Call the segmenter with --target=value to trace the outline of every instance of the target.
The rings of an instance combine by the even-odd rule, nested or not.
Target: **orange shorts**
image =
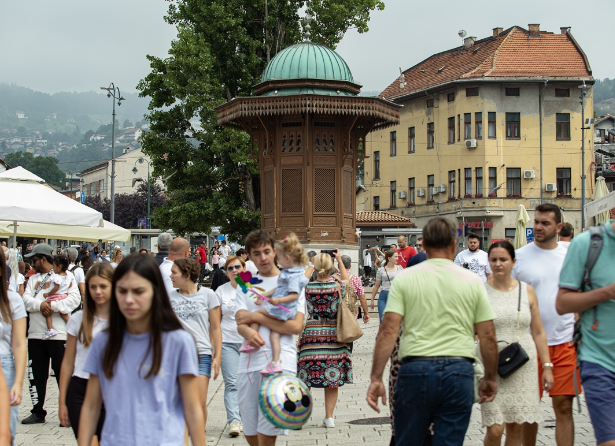
[[[575,373],[577,356],[576,351],[576,346],[569,346],[569,342],[549,347],[550,360],[554,365],[553,371],[554,379],[554,384],[552,390],[548,393],[551,397],[559,395],[575,396],[575,389],[573,379],[577,379],[577,387],[581,394],[581,383],[579,373]],[[543,370],[540,358],[538,360],[540,397],[542,398],[544,389],[542,385],[542,378]]]

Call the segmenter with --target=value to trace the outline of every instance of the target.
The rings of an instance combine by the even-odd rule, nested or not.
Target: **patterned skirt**
[[[298,368],[297,376],[305,382],[307,386],[317,388],[336,388],[348,383],[353,383],[350,345],[337,342],[337,320],[309,320],[298,343]]]

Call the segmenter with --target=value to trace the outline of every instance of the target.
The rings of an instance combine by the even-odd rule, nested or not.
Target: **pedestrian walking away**
[[[305,294],[302,290],[297,301],[297,313],[294,319],[283,321],[269,317],[258,312],[259,307],[250,292],[246,293],[238,286],[236,297],[236,319],[239,333],[250,345],[259,350],[240,354],[237,376],[238,399],[244,434],[249,444],[275,444],[277,436],[288,435],[288,430],[277,428],[267,420],[260,410],[259,397],[262,382],[267,378],[260,373],[268,364],[272,355],[270,335],[272,329],[282,334],[280,339],[281,349],[280,359],[284,373],[295,375],[297,371],[297,350],[294,336],[301,333],[304,323]],[[264,230],[252,231],[246,238],[245,245],[250,257],[254,262],[259,272],[255,279],[263,281],[257,285],[266,290],[270,290],[278,286],[280,271],[274,264],[275,251],[273,238]],[[252,323],[259,323],[259,330],[255,331],[248,325]]]
[[[155,257],[155,259],[160,266],[167,256],[168,258],[170,248],[173,238],[169,233],[163,233],[158,236],[158,244],[157,249],[158,251]]]
[[[61,425],[65,427],[71,427],[76,438],[78,438],[81,409],[85,398],[87,384],[90,376],[88,372],[84,371],[84,367],[90,346],[93,340],[97,335],[108,327],[112,285],[113,269],[107,262],[96,264],[89,270],[86,281],[86,290],[83,302],[83,309],[73,314],[66,326],[67,336],[66,346],[60,376],[59,409],[58,413]],[[103,406],[96,427],[94,445],[100,443],[105,417],[105,410]]]
[[[407,241],[405,236],[401,235],[397,239],[398,243],[398,247],[393,248],[394,245],[391,245],[391,249],[395,249],[399,256],[399,260],[398,264],[405,268],[410,258],[411,258],[417,254],[416,249],[408,245]]]
[[[186,239],[177,237],[171,243],[169,249],[168,257],[165,257],[159,268],[162,275],[167,293],[175,290],[176,288],[173,284],[171,277],[172,268],[174,261],[178,259],[189,258],[190,254],[190,247],[189,243]]]
[[[483,283],[477,275],[452,263],[456,252],[457,234],[454,224],[446,218],[436,216],[423,227],[423,241],[429,260],[400,273],[392,284],[389,297],[375,347],[367,400],[370,407],[379,412],[378,399],[386,400],[386,391],[382,378],[384,369],[392,353],[402,324],[403,331],[400,341],[399,355],[402,359],[395,389],[395,444],[422,446],[433,422],[433,444],[463,445],[474,401],[474,372],[472,363],[475,359],[475,329],[479,339],[485,374],[478,388],[481,403],[492,401],[496,395],[497,347],[493,322],[495,314],[490,304]]]
[[[59,385],[61,364],[63,359],[64,347],[67,338],[66,325],[60,314],[69,315],[81,304],[81,296],[74,279],[71,283],[65,299],[49,302],[43,297],[42,288],[48,282],[53,273],[52,264],[53,249],[47,244],[39,243],[27,257],[32,260],[34,269],[37,273],[29,279],[23,298],[26,310],[29,314],[28,343],[28,362],[30,382],[30,394],[33,406],[31,415],[22,420],[22,424],[45,423],[46,412],[44,407],[50,363]],[[46,316],[52,316],[52,327],[57,333],[52,339],[41,340],[47,329]]]
[[[202,282],[206,272],[207,258],[207,253],[206,244],[203,240],[200,245],[196,252],[196,258],[199,263],[200,268],[200,272],[198,280],[200,282]]]
[[[601,446],[615,446],[615,330],[615,277],[612,270],[615,259],[615,220],[610,220],[605,224],[574,237],[570,245],[559,280],[559,290],[556,302],[556,309],[559,314],[580,313],[576,336],[580,366],[580,372],[585,398],[594,430],[597,444]],[[593,267],[589,263],[593,257],[594,262]]]
[[[506,241],[498,241],[491,245],[488,253],[492,277],[486,284],[489,300],[496,313],[497,317],[494,322],[500,351],[512,343],[517,342],[529,357],[529,361],[507,378],[497,377],[498,395],[494,401],[481,404],[482,424],[487,430],[484,442],[484,446],[500,446],[502,435],[506,429],[506,444],[511,445],[521,445],[522,425],[544,422],[543,411],[540,406],[539,387],[548,391],[553,387],[553,375],[546,335],[542,326],[536,295],[531,285],[512,279],[511,274],[515,264],[515,253],[513,245]],[[543,367],[542,382],[537,382],[538,367]],[[480,360],[480,351],[477,351]]]
[[[542,322],[549,347],[550,360],[553,365],[554,384],[549,392],[555,414],[555,437],[557,446],[572,446],[574,442],[574,425],[572,405],[575,394],[575,383],[580,390],[581,382],[575,371],[577,362],[576,347],[571,345],[575,322],[573,313],[559,315],[556,310],[556,298],[558,293],[560,274],[567,252],[566,248],[558,244],[557,237],[562,227],[560,208],[552,204],[544,204],[536,207],[534,214],[534,242],[516,250],[516,263],[511,275],[514,279],[527,283],[535,289]],[[523,427],[523,443],[530,445],[535,444],[539,424],[530,424]],[[540,382],[545,363],[538,367],[538,378]],[[541,386],[541,397],[544,390]]]
[[[257,311],[266,316],[282,321],[292,320],[296,316],[299,293],[303,291],[309,280],[305,275],[304,267],[308,262],[307,255],[303,254],[303,249],[296,235],[291,233],[275,246],[279,261],[283,268],[278,279],[278,283],[275,289],[262,293],[263,297],[268,298],[268,302],[257,295],[256,304],[265,306]],[[260,372],[265,376],[272,374],[282,373],[283,369],[280,361],[281,349],[280,339],[281,334],[271,329],[270,342],[272,349],[271,362]],[[240,349],[240,353],[251,352],[255,349],[246,342]],[[254,331],[258,331],[258,324],[252,322],[250,326]]]
[[[220,324],[221,318],[220,306],[216,295],[212,290],[204,287],[197,287],[196,282],[199,276],[200,270],[199,263],[193,259],[184,258],[175,260],[172,270],[171,279],[175,288],[169,295],[173,310],[178,317],[184,329],[192,335],[196,343],[199,360],[199,371],[198,382],[200,402],[203,410],[205,425],[207,420],[207,395],[210,378],[217,379],[220,369],[222,350],[222,337]],[[187,436],[185,443],[188,446]]]
[[[363,251],[363,264],[365,279],[369,279],[370,275],[371,275],[372,261],[370,250],[370,246],[369,243]]]
[[[352,365],[350,344],[339,342],[337,336],[338,311],[341,307],[340,300],[346,295],[346,290],[349,285],[347,272],[337,248],[334,253],[341,279],[341,283],[330,276],[333,269],[333,260],[331,255],[327,253],[321,253],[316,256],[314,261],[317,274],[317,280],[308,284],[305,291],[308,311],[308,321],[299,340],[298,349],[298,377],[305,382],[309,388],[324,388],[325,412],[323,426],[327,428],[335,428],[334,411],[338,399],[339,387],[353,383]]]
[[[372,290],[372,295],[370,303],[370,306],[373,311],[374,307],[374,300],[379,288],[383,287],[378,298],[378,308],[379,320],[381,322],[392,282],[396,275],[403,270],[402,266],[398,265],[399,255],[395,250],[389,250],[385,252],[384,265],[377,270],[376,281]]]
[[[97,427],[103,400],[105,404],[106,417],[102,432],[103,444],[146,446],[178,445],[183,443],[186,423],[193,446],[206,446],[203,410],[199,400],[198,361],[194,339],[183,327],[173,310],[163,282],[158,263],[150,256],[131,255],[122,261],[114,273],[108,329],[98,334],[92,341],[84,368],[90,375],[79,424],[78,446],[90,446]]]
[[[26,310],[21,296],[14,291],[8,289],[6,278],[6,265],[3,253],[0,249],[0,359],[2,372],[6,381],[8,392],[7,398],[3,402],[10,403],[10,422],[10,427],[11,443],[13,445],[16,433],[19,409],[22,399],[22,389],[27,360],[26,331]]]
[[[491,271],[487,253],[480,249],[480,240],[479,236],[473,233],[467,235],[468,249],[460,252],[455,258],[454,262],[458,265],[470,270],[479,275],[480,278],[485,282],[491,278],[492,271]]]
[[[82,267],[75,265],[78,257],[78,251],[74,248],[67,248],[62,250],[62,254],[66,255],[69,259],[69,264],[68,271],[73,274],[81,295],[82,299],[85,298],[85,276],[84,271]]]
[[[355,318],[362,318],[365,325],[370,320],[368,307],[362,282],[359,276],[356,276],[350,273],[352,262],[351,258],[346,255],[342,255],[341,258],[343,264],[348,274],[349,283],[353,290],[358,302],[348,302],[349,309],[357,308],[355,315]],[[334,276],[341,281],[341,275],[338,271]]]
[[[236,278],[240,272],[246,272],[246,266],[242,255],[228,257],[225,267],[226,273],[230,281],[217,288],[216,293],[221,310],[222,351],[221,370],[225,385],[224,394],[224,403],[227,415],[227,422],[229,426],[229,436],[234,437],[239,435],[243,429],[239,410],[237,390],[237,373],[240,354],[239,350],[243,342],[243,337],[237,332],[237,324],[235,319],[237,286]]]

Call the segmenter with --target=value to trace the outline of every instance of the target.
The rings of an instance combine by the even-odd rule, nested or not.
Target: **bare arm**
[[[65,427],[70,427],[70,422],[68,416],[68,410],[66,402],[68,389],[74,369],[76,350],[77,338],[71,335],[67,335],[66,345],[62,362],[59,383],[59,409],[58,413],[61,424]]]
[[[85,295],[85,283],[78,283],[78,287],[80,294],[82,298],[82,300]]]
[[[216,380],[219,374],[222,352],[222,336],[220,320],[221,320],[221,307],[219,306],[209,310],[210,329],[213,351],[213,355],[212,367],[214,371],[213,379]]]
[[[259,348],[265,345],[265,341],[261,338],[258,332],[249,326],[251,320],[251,316],[257,313],[251,313],[246,310],[239,310],[236,314],[236,320],[238,329],[238,333],[252,346],[256,348]]]
[[[55,312],[66,314],[70,314],[80,305],[81,301],[81,297],[79,289],[76,285],[75,281],[72,281],[69,288],[68,292],[68,296],[64,299],[57,301],[49,302],[51,309]]]
[[[369,321],[369,312],[365,294],[363,294],[359,296],[358,295],[363,312],[363,318],[365,324]]]
[[[375,297],[377,293],[381,283],[381,281],[377,279],[372,290],[372,295],[370,303],[371,308],[373,309],[374,307],[374,303]]]
[[[60,286],[59,285],[59,284],[54,283],[53,286],[48,292],[44,293],[43,292],[43,297],[47,298],[48,297],[55,294],[58,290]]]
[[[205,422],[203,410],[200,402],[198,377],[191,375],[181,375],[178,379],[183,405],[185,419],[193,446],[206,446],[205,431]]]
[[[485,373],[484,377],[481,381],[479,388],[480,403],[493,401],[497,393],[497,384],[496,380],[498,359],[498,351],[494,325],[492,320],[476,323],[475,328],[477,332],[480,343],[480,347]]]
[[[299,293],[291,293],[286,296],[273,298],[270,298],[269,302],[273,305],[278,305],[284,303],[288,303],[296,301],[299,297]]]
[[[12,322],[12,338],[11,343],[15,366],[15,380],[12,389],[9,389],[10,395],[11,406],[16,406],[21,404],[22,396],[22,390],[25,371],[27,360],[26,331],[26,318],[21,318]]]
[[[95,433],[100,415],[101,406],[103,400],[99,377],[96,375],[90,374],[87,386],[86,393],[80,416],[78,438],[78,446],[90,446],[93,437]],[[194,393],[198,395],[198,390]]]
[[[310,279],[312,275],[314,270],[314,266],[309,266],[305,272],[305,277],[308,279]]]
[[[249,327],[249,324],[254,323],[265,326],[271,330],[281,334],[300,334],[303,330],[304,313],[298,312],[293,320],[281,321],[258,312],[248,312],[244,310],[240,310],[236,315],[236,319],[238,326],[238,331],[243,337],[249,341],[252,336],[256,332]],[[240,329],[240,325],[244,326]]]
[[[561,315],[569,313],[580,313],[604,302],[615,298],[615,282],[610,285],[585,292],[579,292],[575,290],[560,288],[556,300],[556,310]]]
[[[370,407],[379,413],[378,399],[381,398],[383,406],[386,402],[386,391],[382,380],[384,369],[393,351],[398,335],[403,316],[399,314],[387,311],[384,315],[377,338],[374,352],[372,368],[370,379],[371,381],[367,394],[367,400]]]
[[[542,364],[537,365],[542,368],[544,363],[551,363],[546,334],[542,325],[537,297],[533,288],[528,283],[527,288],[528,300],[530,305],[531,319],[531,332]],[[543,379],[543,386],[546,390],[550,390],[552,388],[554,380],[552,370],[550,367],[544,367],[542,379]]]
[[[343,263],[341,258],[341,254],[338,248],[336,248],[335,252],[335,256],[338,264],[338,268],[340,273],[341,279],[346,282],[347,286],[349,285],[349,277],[346,269]]]
[[[17,290],[19,295],[22,296],[23,296],[24,292],[24,285],[23,283],[19,285],[18,290]]]

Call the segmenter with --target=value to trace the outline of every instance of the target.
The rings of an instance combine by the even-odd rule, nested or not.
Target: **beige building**
[[[116,157],[115,166],[116,173],[115,188],[115,193],[120,194],[124,193],[128,194],[135,193],[138,183],[133,186],[133,179],[140,178],[147,182],[149,156],[144,155],[141,150],[135,150],[120,155]],[[95,195],[99,195],[103,198],[110,198],[111,160],[109,160],[85,169],[81,172],[82,186],[81,190],[88,196]],[[133,169],[136,165],[138,172],[133,174]],[[147,160],[142,163],[137,162],[141,158]],[[159,180],[155,181],[162,186],[164,184]],[[153,172],[153,168],[150,168],[150,176]]]
[[[434,55],[403,72],[380,96],[402,106],[399,125],[369,134],[366,139],[364,190],[357,190],[357,209],[386,211],[412,219],[420,229],[432,216],[443,215],[455,221],[461,228],[465,224],[484,238],[485,242],[514,236],[515,220],[518,205],[523,204],[530,213],[541,202],[554,203],[564,209],[566,219],[580,231],[581,185],[581,85],[586,84],[585,108],[586,118],[593,115],[592,86],[594,82],[587,58],[566,27],[558,34],[539,31],[539,25],[530,25],[528,30],[518,27],[494,29],[493,36],[479,40],[472,37],[466,38],[463,46]],[[585,136],[586,198],[592,195],[593,132],[587,129]]]

